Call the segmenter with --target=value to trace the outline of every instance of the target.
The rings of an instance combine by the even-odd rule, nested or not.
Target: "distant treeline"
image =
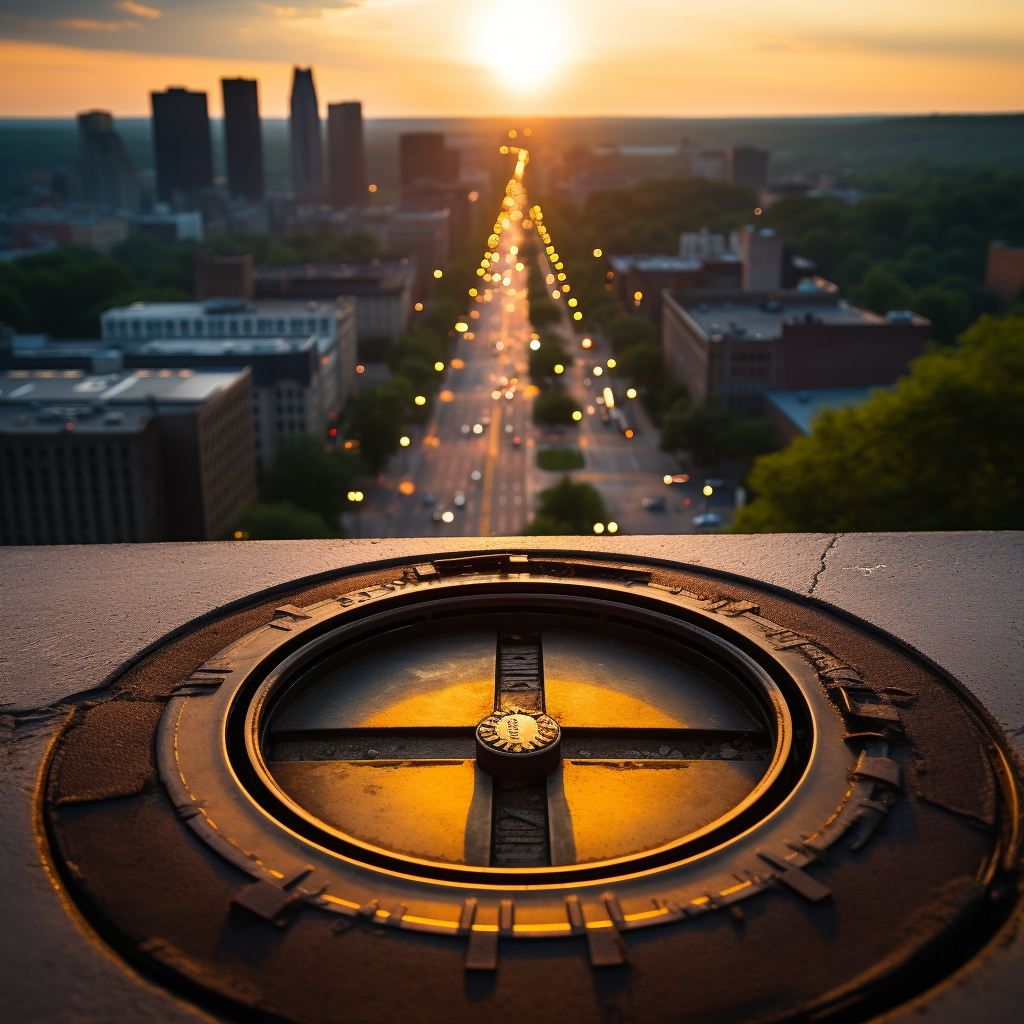
[[[998,310],[999,304],[983,287],[986,248],[991,239],[1024,243],[1024,173],[984,170],[958,174],[938,171],[864,178],[865,197],[853,207],[834,197],[788,196],[755,217],[752,190],[697,178],[644,182],[628,190],[592,194],[580,210],[567,201],[545,204],[545,216],[563,255],[585,316],[600,325],[614,315],[615,301],[606,286],[606,264],[592,255],[594,247],[609,253],[678,251],[679,232],[704,227],[724,233],[751,221],[778,229],[795,252],[817,262],[819,274],[838,284],[848,299],[878,312],[909,307],[933,320],[935,338],[947,343],[985,312]]]
[[[544,118],[532,120],[532,151],[540,166],[551,167],[566,150],[604,143],[623,145],[676,145],[685,136],[710,149],[748,143],[772,152],[771,175],[826,174],[847,178],[864,174],[893,174],[917,165],[942,166],[959,171],[988,167],[1024,170],[1024,114],[906,116],[902,117],[848,117],[679,119],[661,118]],[[0,201],[28,194],[32,185],[44,185],[55,171],[75,169],[78,160],[76,127],[73,119],[29,120],[0,120]],[[440,131],[453,136],[503,137],[509,126],[504,119],[373,119],[366,122],[369,179],[388,191],[398,188],[397,134],[409,131]],[[273,191],[286,191],[289,179],[288,121],[265,117],[263,125],[267,185]],[[154,167],[149,122],[147,118],[118,118],[117,123],[131,156],[141,170]],[[222,121],[211,120],[216,175],[223,175]]]
[[[45,332],[56,338],[99,338],[99,315],[107,309],[137,301],[185,301],[194,298],[194,261],[199,248],[225,255],[253,253],[257,265],[284,266],[298,263],[352,259],[359,260],[383,255],[373,234],[359,232],[340,238],[323,235],[282,241],[268,234],[251,235],[229,234],[216,236],[204,242],[164,243],[149,235],[135,234],[106,256],[84,248],[68,246],[0,265],[0,321],[22,333]]]

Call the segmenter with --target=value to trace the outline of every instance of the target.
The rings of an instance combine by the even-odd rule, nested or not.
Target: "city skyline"
[[[608,0],[519,3],[514,9],[485,7],[460,0],[345,0],[306,8],[223,0],[200,5],[190,0],[155,0],[150,4],[111,0],[8,0],[0,17],[0,117],[69,116],[90,106],[114,110],[120,116],[145,116],[149,91],[175,84],[210,93],[212,117],[221,115],[220,77],[260,78],[263,116],[286,117],[292,65],[316,66],[322,117],[329,102],[360,97],[367,116],[502,116],[525,112],[535,116],[733,116],[1003,111],[1024,109],[1024,86],[1019,71],[1024,28],[1015,4],[1002,0],[980,0],[968,10],[951,0],[910,0],[897,8],[868,0],[853,14],[825,10],[807,0],[791,0],[768,11],[753,0],[734,0],[710,10],[663,0],[638,0],[627,16]]]

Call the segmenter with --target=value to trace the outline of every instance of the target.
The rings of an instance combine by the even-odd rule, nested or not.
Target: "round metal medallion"
[[[890,1006],[930,979],[919,958],[943,970],[997,923],[1017,849],[1016,785],[998,739],[948,679],[875,632],[779,594],[675,568],[578,557],[490,554],[380,567],[238,613],[170,642],[127,673],[107,702],[82,710],[55,751],[48,784],[47,825],[64,881],[92,921],[126,957],[223,1012],[259,1012],[302,1023],[324,1020],[341,1004],[360,1020],[392,1020],[412,998],[418,1020],[476,1020],[489,999],[502,1006],[524,970],[554,1016],[603,1020],[601,969],[634,972],[625,1019],[707,1019],[742,1022]],[[115,769],[79,756],[111,722],[139,759],[141,784],[112,783]],[[792,972],[793,960],[816,963],[815,972]]]
[[[494,777],[511,781],[530,782],[542,780],[559,766],[561,759],[561,731],[556,721],[542,711],[525,709],[514,705],[505,710],[497,710],[481,721],[476,730],[476,762],[481,769]]]

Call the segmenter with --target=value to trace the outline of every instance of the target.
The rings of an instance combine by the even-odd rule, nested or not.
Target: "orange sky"
[[[209,91],[212,115],[219,115],[219,77],[241,75],[260,78],[263,113],[284,116],[292,63],[314,64],[321,101],[360,97],[368,116],[500,115],[504,114],[702,116],[1024,110],[1024,7],[1016,0],[860,0],[854,13],[829,11],[813,0],[719,0],[714,6],[682,0],[632,0],[628,7],[610,0],[530,0],[490,7],[464,0],[342,0],[315,7],[290,7],[237,0],[155,0],[151,5],[122,0],[7,0],[0,21],[0,116],[65,116],[96,106],[126,117],[149,114],[148,91],[173,84]]]

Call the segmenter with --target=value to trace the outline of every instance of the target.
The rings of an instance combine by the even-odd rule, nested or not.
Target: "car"
[[[423,502],[425,506],[432,506],[435,502],[435,497],[433,492],[427,492],[424,497]]]
[[[666,507],[665,497],[655,496],[644,497],[641,501],[641,506],[650,511],[664,511]]]
[[[725,521],[721,515],[714,513],[704,513],[693,517],[692,522],[693,526],[697,528],[720,525]]]
[[[466,497],[465,493],[461,491],[457,491],[454,496],[453,503],[457,508],[462,508],[466,502]]]
[[[436,505],[433,510],[431,518],[433,522],[441,522],[445,511],[445,505]]]

